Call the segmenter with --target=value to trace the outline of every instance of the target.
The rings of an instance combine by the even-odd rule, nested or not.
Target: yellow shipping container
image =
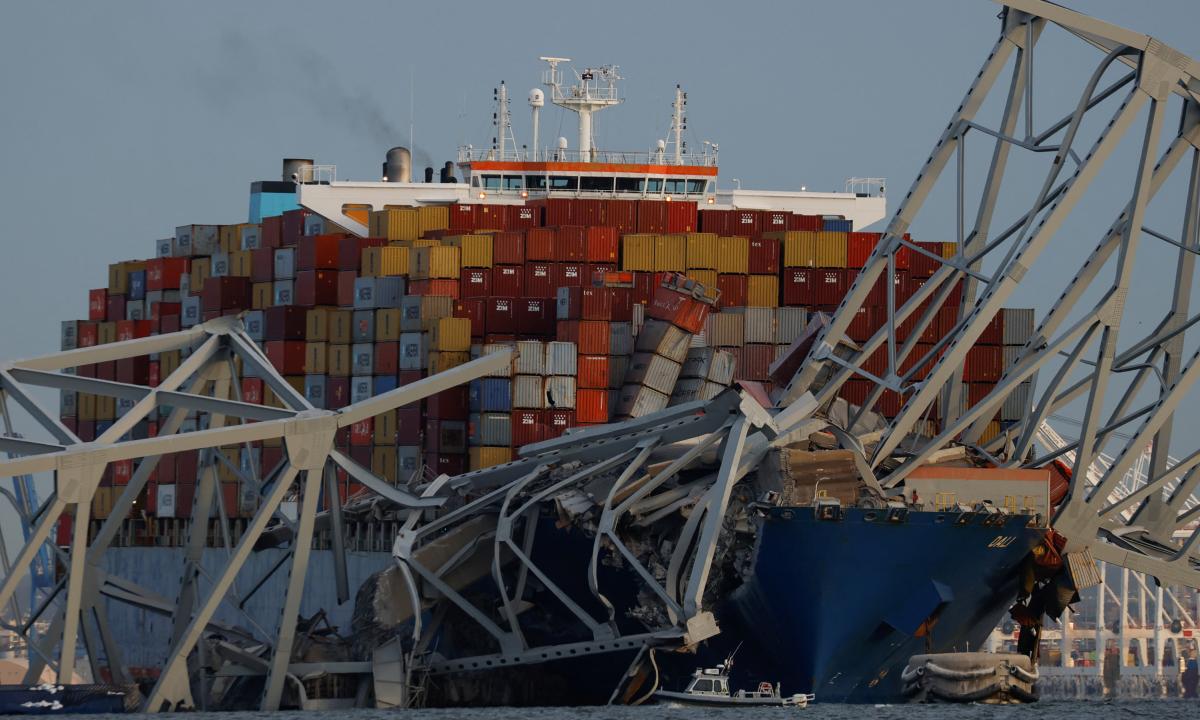
[[[719,262],[719,241],[716,233],[688,233],[686,237],[687,247],[687,269],[702,269],[717,270]]]
[[[468,449],[470,470],[476,470],[503,464],[510,462],[512,458],[511,448],[505,447],[473,446]]]
[[[371,213],[369,230],[370,236],[385,238],[390,241],[409,241],[416,240],[420,234],[417,208],[386,208]]]
[[[165,378],[178,369],[182,361],[181,351],[176,350],[172,351],[159,353],[159,370],[161,378]]]
[[[440,319],[452,317],[454,310],[454,299],[447,296],[422,296],[419,308],[422,332],[431,332]]]
[[[351,373],[351,346],[343,344],[328,344],[327,367],[327,373],[333,377],[348,377]]]
[[[116,321],[97,322],[97,332],[98,344],[109,344],[117,341]]]
[[[941,256],[948,259],[953,258],[958,254],[958,244],[954,242],[943,242],[941,245]]]
[[[308,374],[324,374],[327,369],[328,345],[324,342],[307,342],[305,350],[304,372]]]
[[[192,294],[200,294],[203,288],[204,282],[211,274],[211,257],[192,257],[190,264],[190,286]]]
[[[306,311],[306,334],[305,339],[309,342],[326,342],[329,338],[329,324],[330,310],[327,308],[313,308]]]
[[[779,233],[767,233],[763,237],[779,239],[782,245],[784,267],[815,267],[816,257],[817,231],[787,231]]]
[[[717,278],[718,274],[716,270],[698,269],[687,269],[686,275],[687,277],[700,283],[705,286],[706,296],[715,297]]]
[[[113,494],[114,488],[110,487],[97,487],[93,494],[90,511],[90,517],[93,519],[107,519],[113,510]]]
[[[654,248],[654,271],[685,272],[687,264],[687,236],[683,234],[667,234],[655,236]]]
[[[493,239],[491,235],[479,234],[461,236],[461,255],[463,267],[478,268],[491,268],[493,263]]]
[[[116,417],[116,412],[115,397],[97,396],[96,403],[96,421],[109,420],[114,420]]]
[[[375,446],[372,452],[372,472],[377,476],[385,479],[391,482],[395,482],[397,478],[397,453],[395,445],[389,445],[387,446]]]
[[[352,311],[348,310],[330,310],[328,322],[328,343],[348,344],[352,342]]]
[[[460,259],[461,251],[459,247],[436,245],[425,247],[415,247],[411,249],[409,265],[409,274],[414,279],[426,279],[435,278],[456,279],[460,278]]]
[[[111,294],[123,294],[127,293],[129,288],[128,279],[130,273],[146,269],[146,261],[125,261],[109,265],[109,278],[108,289]]]
[[[779,299],[779,279],[777,275],[749,275],[747,287],[747,305],[753,307],[777,307]]]
[[[228,253],[240,249],[240,234],[237,225],[222,225],[218,227],[218,243],[221,251]]]
[[[988,443],[1000,436],[1001,432],[1000,422],[992,420],[986,425],[980,437],[980,443]]]
[[[655,236],[651,234],[627,234],[622,237],[622,269],[629,271],[654,271]]]
[[[822,231],[818,233],[815,251],[815,267],[826,268],[844,268],[847,264],[847,232],[840,232]]]
[[[420,238],[412,242],[412,247],[429,247],[438,246],[442,244],[440,240],[431,238]]]
[[[718,237],[718,254],[716,268],[718,273],[733,274],[744,274],[748,273],[749,238],[740,236]]]
[[[255,310],[261,310],[272,306],[273,302],[273,282],[252,283],[252,298],[251,307]]]
[[[231,276],[238,277],[249,277],[251,273],[252,256],[251,251],[245,250],[236,250],[229,253],[229,271]]]
[[[374,338],[375,342],[400,341],[402,312],[398,309],[378,309],[375,314]]]
[[[429,373],[433,374],[447,370],[464,364],[470,361],[470,353],[457,351],[431,351],[429,354]]]
[[[439,230],[448,228],[448,222],[449,210],[447,206],[441,205],[436,206],[422,206],[418,208],[418,228],[420,236],[424,236],[425,233],[432,230]]]
[[[95,420],[96,401],[96,395],[85,393],[79,393],[77,400],[77,414],[78,420],[86,422]]]
[[[467,318],[443,317],[433,326],[430,339],[432,349],[442,352],[454,352],[469,351],[471,340],[471,321]]]
[[[386,277],[407,275],[409,270],[409,256],[411,248],[407,245],[388,245],[390,246],[363,248],[362,252],[361,267],[361,275],[365,277]]]

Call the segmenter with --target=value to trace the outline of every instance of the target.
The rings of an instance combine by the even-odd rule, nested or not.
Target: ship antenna
[[[497,108],[493,118],[493,124],[498,134],[494,138],[493,148],[497,153],[497,159],[505,160],[507,144],[511,141],[513,147],[516,148],[516,142],[513,133],[506,84],[502,80],[499,87],[493,91]]]
[[[686,118],[685,114],[687,96],[678,83],[675,90],[675,98],[672,104],[672,119],[669,139],[665,142],[674,144],[673,157],[674,164],[681,165],[684,148],[682,134],[686,127]]]

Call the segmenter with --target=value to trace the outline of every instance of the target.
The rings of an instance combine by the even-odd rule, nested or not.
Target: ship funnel
[[[426,166],[424,169],[424,183],[433,183],[434,170],[431,166]]]
[[[313,182],[313,172],[314,160],[310,159],[296,158],[285,158],[282,162],[282,181],[287,182]]]
[[[457,182],[454,173],[455,168],[453,162],[447,161],[444,166],[440,171],[440,182],[445,183],[453,183]]]
[[[405,147],[394,147],[387,152],[386,161],[383,165],[383,177],[385,182],[400,182],[407,183],[411,182],[411,152]]]

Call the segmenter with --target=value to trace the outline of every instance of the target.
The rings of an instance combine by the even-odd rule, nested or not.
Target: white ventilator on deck
[[[550,67],[543,75],[543,82],[550,90],[550,99],[553,104],[578,114],[578,150],[581,162],[590,162],[592,158],[593,136],[592,113],[620,104],[622,100],[617,93],[616,82],[621,79],[616,65],[607,65],[596,68],[587,68],[582,72],[576,72],[577,83],[564,88],[562,74],[558,69],[558,63],[571,62],[569,58],[541,57]]]

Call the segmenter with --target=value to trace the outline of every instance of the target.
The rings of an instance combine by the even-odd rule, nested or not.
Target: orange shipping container
[[[596,423],[607,423],[610,419],[608,403],[609,393],[608,389],[581,388],[576,391],[576,406],[575,413],[577,422]]]
[[[580,390],[577,399],[582,397],[583,388],[607,389],[609,382],[609,357],[605,355],[579,355],[577,359],[578,386]]]

